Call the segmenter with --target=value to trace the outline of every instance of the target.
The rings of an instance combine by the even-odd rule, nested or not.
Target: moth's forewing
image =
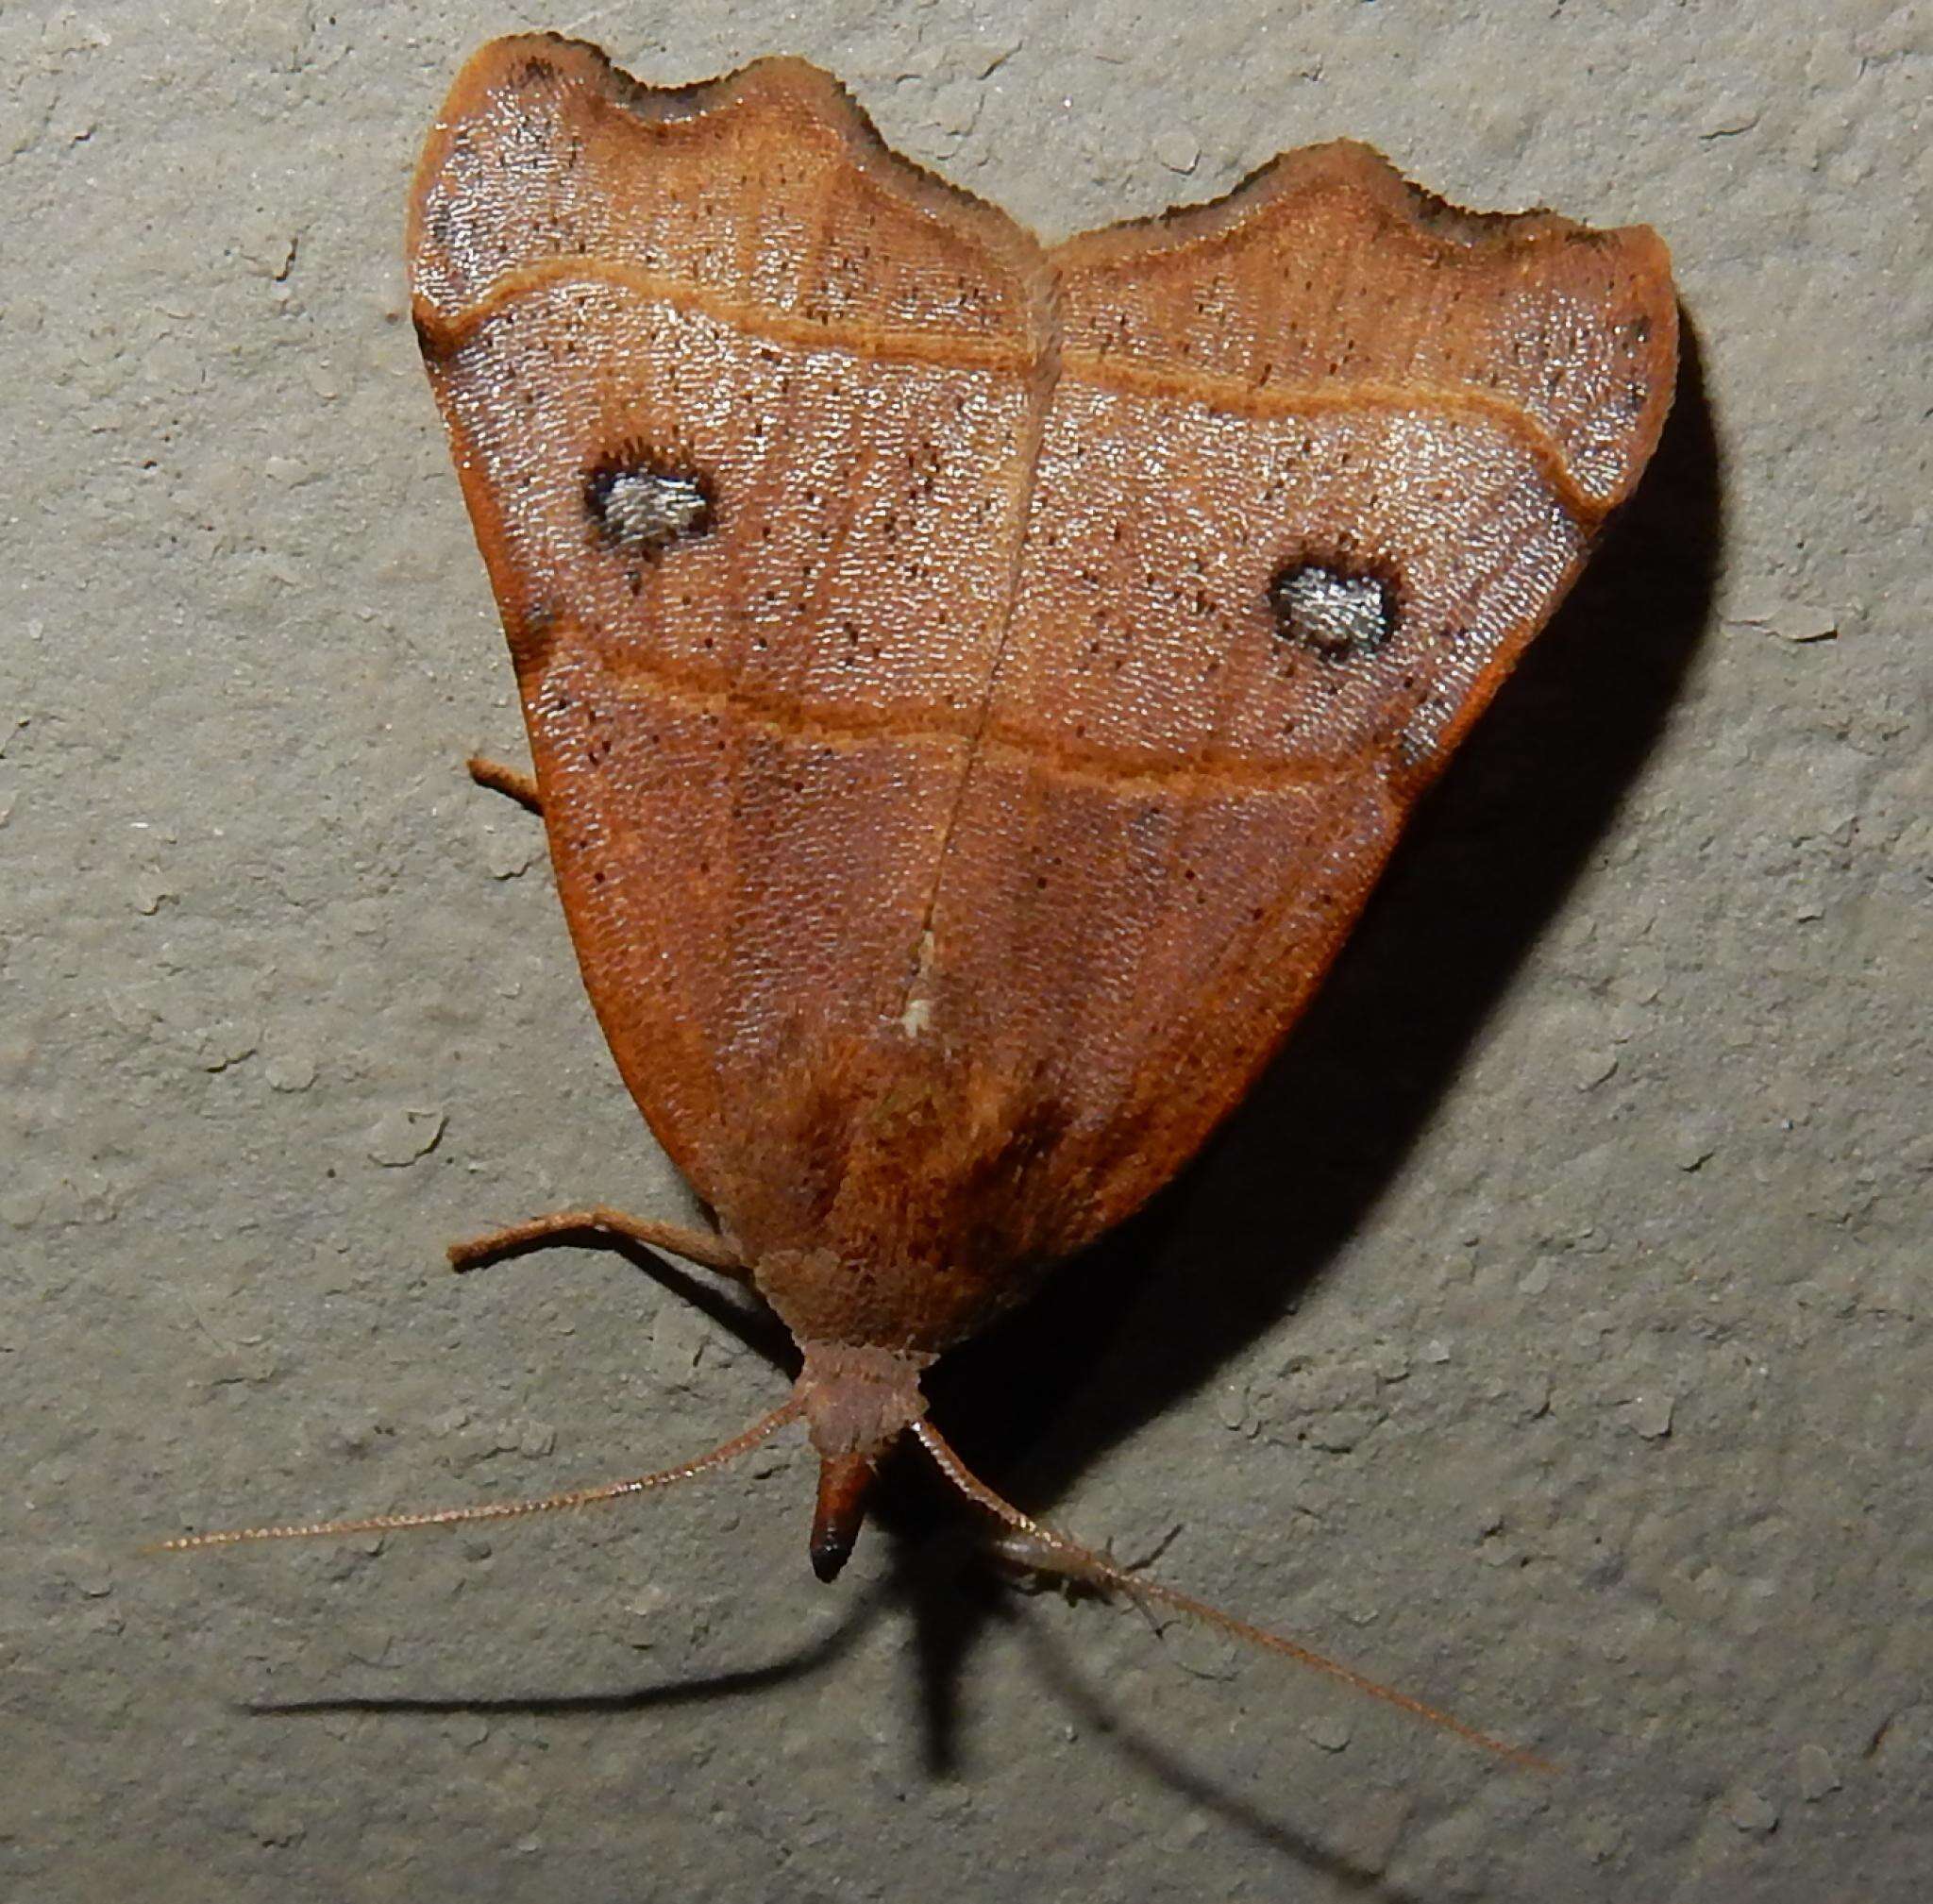
[[[890,155],[836,83],[798,61],[767,61],[705,87],[640,88],[587,48],[538,38],[486,47],[459,78],[418,172],[410,245],[418,328],[517,664],[561,889],[588,987],[626,1080],[660,1138],[736,1238],[798,1334],[940,1348],[1024,1290],[1037,1268],[1128,1213],[1192,1153],[1285,1035],[1355,916],[1413,800],[1554,606],[1655,445],[1672,394],[1676,314],[1664,249],[1648,230],[1595,233],[1546,213],[1474,218],[1415,192],[1361,146],[1290,153],[1218,205],[1075,240],[1050,254],[1007,218]]]

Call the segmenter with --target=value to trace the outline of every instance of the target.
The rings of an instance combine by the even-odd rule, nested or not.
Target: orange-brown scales
[[[516,662],[556,873],[587,986],[624,1077],[657,1137],[715,1215],[728,1249],[801,1343],[800,1392],[827,1471],[818,1549],[836,1561],[826,1513],[856,1529],[859,1474],[919,1410],[918,1372],[1168,1181],[1239,1097],[1292,1024],[1352,924],[1411,805],[1560,598],[1655,445],[1672,394],[1676,312],[1664,246],[1648,229],[1598,233],[1550,213],[1471,216],[1417,191],[1368,147],[1341,143],[1283,155],[1217,203],[1046,245],[1009,218],[892,154],[835,80],[793,59],[679,90],[641,87],[585,44],[529,37],[486,46],[459,77],[421,160],[408,247],[418,331]]]

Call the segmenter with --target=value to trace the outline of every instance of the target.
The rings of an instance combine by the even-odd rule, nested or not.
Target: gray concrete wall
[[[559,19],[518,7],[182,2],[0,9],[6,295],[0,316],[0,1360],[8,1476],[0,1517],[0,1893],[24,1899],[1289,1898],[1912,1899],[1925,1895],[1929,1839],[1927,915],[1928,13],[1915,5],[1538,4],[605,6]],[[594,1196],[667,1216],[688,1206],[618,1086],[577,983],[533,822],[464,782],[463,754],[520,747],[510,673],[408,324],[397,252],[416,146],[460,58],[491,32],[569,26],[666,81],[793,48],[842,73],[898,146],[1054,233],[1217,193],[1282,146],[1351,133],[1457,201],[1655,224],[1673,245],[1694,349],[1669,440],[1622,530],[1431,802],[1319,1009],[1225,1140],[1163,1204],[941,1385],[943,1421],[1019,1502],[1562,1762],[1558,1778],[1521,1774],[1319,1680],[1136,1612],[992,1587],[916,1473],[833,1591],[805,1570],[810,1464],[792,1442],[702,1489],[520,1528],[157,1558],[142,1543],[193,1526],[516,1495],[643,1470],[710,1446],[783,1393],[768,1363],[616,1254],[565,1250],[456,1283],[442,1244],[489,1223]]]

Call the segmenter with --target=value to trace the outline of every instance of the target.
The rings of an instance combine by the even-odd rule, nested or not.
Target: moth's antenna
[[[516,1518],[605,1502],[669,1486],[728,1464],[799,1416],[804,1403],[796,1396],[737,1436],[691,1461],[641,1477],[565,1491],[539,1498],[291,1525],[276,1525],[203,1533],[176,1538],[159,1543],[160,1551],[181,1551],[262,1541],[343,1536]]]
[[[1547,1774],[1558,1770],[1551,1762],[1492,1736],[1286,1637],[1252,1624],[1161,1582],[1129,1571],[1105,1557],[1031,1519],[976,1477],[930,1421],[920,1417],[909,1427],[947,1479],[963,1495],[1018,1537],[1019,1557],[1029,1566],[1103,1590],[1116,1590],[1138,1601],[1165,1606],[1257,1648],[1281,1655],[1460,1738],[1505,1761]]]

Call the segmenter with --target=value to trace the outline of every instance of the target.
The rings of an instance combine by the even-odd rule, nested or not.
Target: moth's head
[[[867,1345],[807,1341],[800,1344],[804,1362],[794,1393],[803,1406],[812,1443],[821,1462],[810,1552],[814,1571],[822,1581],[832,1581],[844,1567],[863,1525],[867,1500],[879,1460],[899,1436],[926,1414],[919,1376],[933,1358],[930,1354]]]

